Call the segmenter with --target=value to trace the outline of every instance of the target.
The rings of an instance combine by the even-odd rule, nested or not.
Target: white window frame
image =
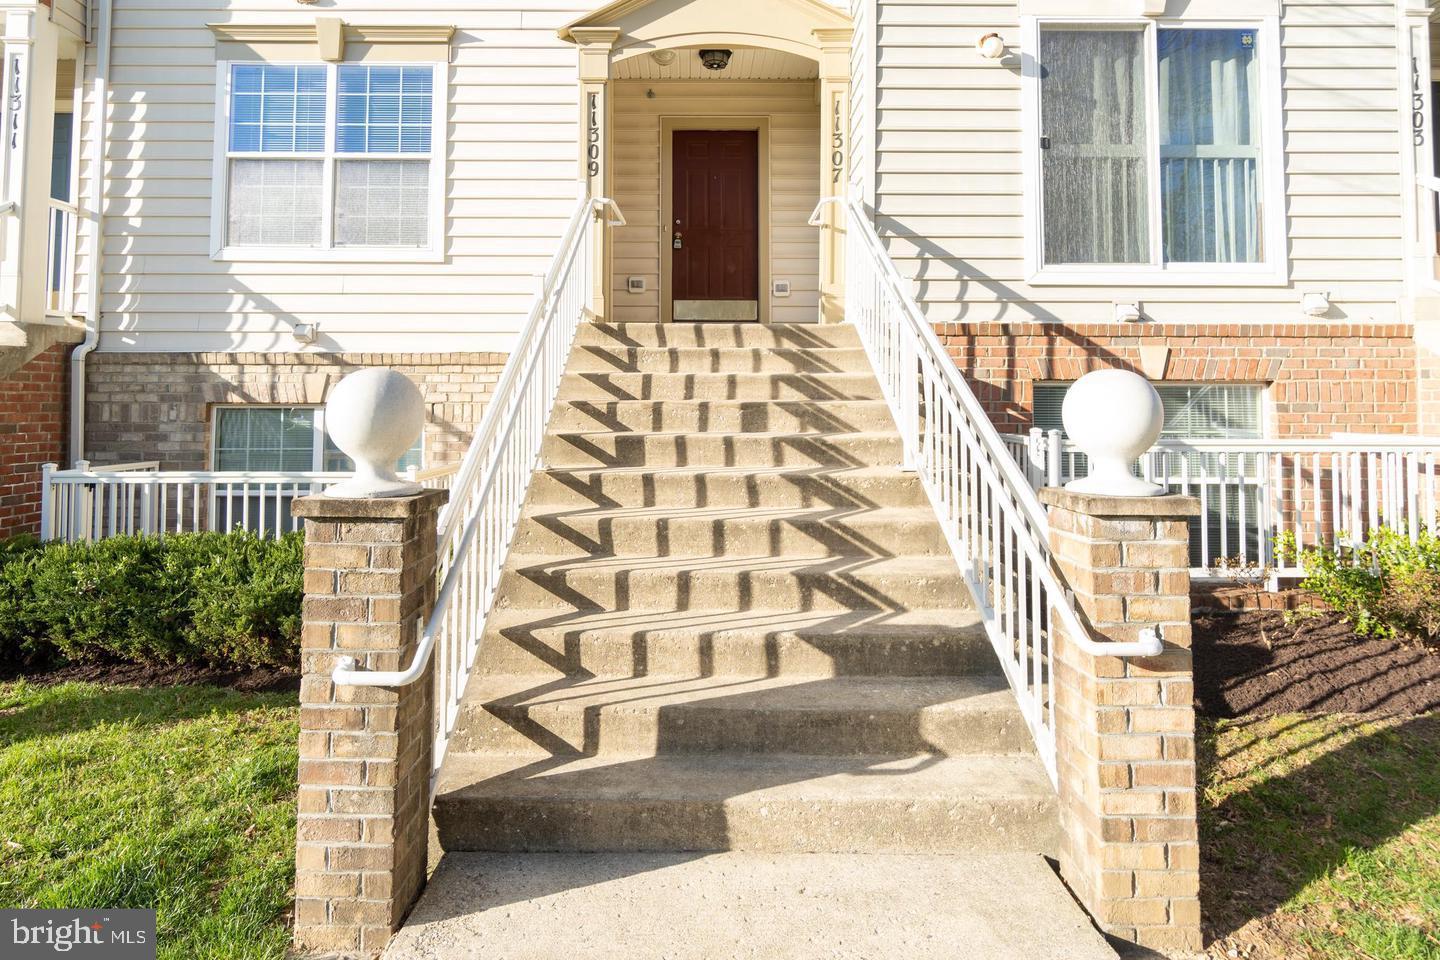
[[[1247,19],[1147,18],[1114,18],[1087,16],[1023,16],[1021,22],[1023,49],[1030,51],[1022,63],[1022,137],[1026,278],[1032,286],[1283,286],[1289,284],[1289,248],[1286,187],[1282,68],[1279,16],[1265,16]],[[1044,26],[1138,27],[1144,34],[1147,101],[1146,106],[1150,239],[1153,262],[1146,264],[1045,264],[1044,259],[1044,223],[1041,133],[1040,31]],[[1163,256],[1157,34],[1163,28],[1220,29],[1252,29],[1259,33],[1261,206],[1260,217],[1264,260],[1258,263],[1166,263]]]
[[[384,62],[382,66],[432,69],[432,137],[430,153],[362,154],[338,152],[338,74],[340,66],[372,66],[364,60],[335,63],[300,61],[220,60],[216,66],[216,99],[210,248],[212,261],[294,262],[298,259],[342,263],[432,263],[444,261],[446,167],[448,152],[448,121],[449,79],[446,64],[430,62]],[[327,69],[325,150],[321,152],[233,152],[229,151],[232,66],[251,64],[306,67],[323,66]],[[367,159],[426,160],[430,163],[429,194],[429,239],[425,247],[395,246],[335,246],[336,172],[338,161]],[[229,168],[233,159],[305,160],[322,162],[324,194],[321,242],[319,246],[287,245],[229,245],[228,236]]]
[[[231,403],[214,405],[211,409],[210,428],[209,459],[212,470],[219,471],[218,454],[219,421],[223,412],[231,410],[312,410],[315,414],[312,445],[311,467],[302,472],[324,472],[325,442],[328,432],[326,420],[327,408],[323,405],[300,403]],[[423,430],[419,438],[420,461],[416,468],[423,471],[427,461],[425,435]],[[285,473],[293,471],[279,470],[275,471],[244,471],[253,473],[258,472]]]

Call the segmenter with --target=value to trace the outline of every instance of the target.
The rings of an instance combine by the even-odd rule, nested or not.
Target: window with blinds
[[[215,411],[212,461],[216,470],[255,473],[350,472],[355,469],[353,461],[337,448],[326,431],[324,407],[247,405],[218,407]],[[294,497],[310,492],[309,485],[298,485],[284,492],[264,495],[243,483],[215,484],[211,505],[217,529],[225,530],[242,527],[257,531],[294,528],[290,508]],[[397,461],[397,471],[422,466],[423,436]]]
[[[1255,385],[1211,384],[1155,384],[1166,412],[1163,439],[1259,439],[1263,436],[1262,388]],[[1033,425],[1045,430],[1064,430],[1061,411],[1068,383],[1035,383]]]
[[[213,461],[217,470],[260,472],[320,471],[341,472],[354,471],[354,464],[331,440],[324,422],[325,410],[320,407],[229,406],[216,409]],[[398,471],[422,465],[422,436],[397,463]]]
[[[1037,25],[1038,68],[1033,107],[1037,112],[1039,194],[1037,250],[1045,266],[1107,265],[1163,269],[1168,265],[1262,265],[1268,257],[1262,225],[1266,209],[1280,202],[1264,148],[1265,101],[1272,98],[1264,70],[1273,54],[1273,29],[1259,23],[1201,27],[1189,22],[1095,22],[1067,18],[1045,20]]]
[[[291,65],[231,63],[226,123],[225,246],[235,248],[385,249],[437,247],[435,215],[443,174],[439,166],[441,131],[435,121],[440,85],[434,65]]]

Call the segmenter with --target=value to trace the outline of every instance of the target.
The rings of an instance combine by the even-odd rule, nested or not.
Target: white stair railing
[[[343,659],[332,677],[341,686],[403,686],[420,680],[433,656],[435,663],[436,734],[431,787],[443,761],[479,649],[484,626],[502,576],[503,567],[540,454],[550,416],[573,342],[590,305],[593,263],[592,238],[597,219],[610,210],[609,225],[621,221],[612,200],[585,198],[574,211],[561,244],[464,460],[439,523],[439,591],[434,609],[423,624],[413,662],[404,671],[366,671],[350,658]]]
[[[1096,642],[1083,624],[1070,593],[1056,571],[1046,535],[1045,514],[1029,482],[935,334],[888,255],[863,207],[853,200],[846,204],[846,316],[855,324],[902,433],[906,468],[916,470],[972,593],[986,629],[1052,781],[1056,781],[1055,710],[1052,681],[1055,632],[1061,631],[1084,651],[1099,656],[1154,656],[1163,648],[1158,635],[1128,643]]]

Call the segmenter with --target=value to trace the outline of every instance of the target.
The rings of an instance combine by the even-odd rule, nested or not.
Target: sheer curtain
[[[1261,261],[1258,109],[1255,102],[1259,94],[1255,31],[1230,29],[1161,29],[1159,35],[1160,168],[1164,256],[1167,262],[1248,263]]]
[[[1044,236],[1045,262],[1052,264],[1150,262],[1144,35],[1141,30],[1046,28],[1041,31],[1042,101]]]

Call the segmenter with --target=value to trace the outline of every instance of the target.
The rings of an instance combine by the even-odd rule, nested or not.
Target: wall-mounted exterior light
[[[702,63],[706,70],[719,71],[727,68],[733,53],[728,49],[702,49],[698,52]]]
[[[1303,313],[1312,317],[1322,317],[1329,313],[1331,306],[1330,296],[1328,292],[1310,292],[1303,295],[1301,304]]]
[[[990,32],[977,39],[975,46],[980,55],[986,59],[999,60],[1005,55],[1006,49],[1004,40],[998,33]]]

